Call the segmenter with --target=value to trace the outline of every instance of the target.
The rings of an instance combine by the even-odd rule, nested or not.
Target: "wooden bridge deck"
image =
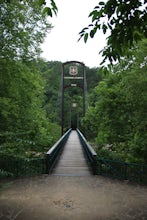
[[[65,143],[64,149],[59,159],[52,172],[52,175],[73,176],[88,176],[92,175],[92,174],[89,167],[88,166],[83,150],[77,133],[76,131],[72,131],[68,139],[66,145]]]

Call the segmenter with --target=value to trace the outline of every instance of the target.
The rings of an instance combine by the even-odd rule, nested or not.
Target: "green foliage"
[[[102,80],[102,75],[100,69],[96,67],[94,68],[90,68],[86,67],[86,75],[87,87],[87,91],[89,95],[90,95],[90,94],[94,87],[96,87],[98,83]]]
[[[9,157],[9,156],[1,158],[0,159],[0,164],[1,168],[0,171],[0,178],[7,177],[12,177],[27,176],[39,174],[44,174],[45,172],[45,158],[18,158],[14,156]]]
[[[147,138],[146,131],[147,122],[146,113],[147,94],[146,59],[143,54],[146,54],[146,40],[144,40],[139,46],[137,51],[132,53],[134,53],[134,62],[129,66],[125,64],[123,70],[121,65],[114,68],[113,73],[105,78],[94,90],[94,95],[90,97],[94,97],[93,105],[88,109],[86,116],[83,121],[86,128],[87,126],[86,133],[89,136],[95,137],[97,143],[99,147],[106,146],[108,143],[113,145],[111,156],[108,149],[104,150],[100,150],[101,154],[108,152],[109,159],[115,151],[115,155],[128,161],[143,162],[147,162],[147,153],[146,142]],[[126,62],[129,63],[130,61]]]
[[[110,149],[105,147],[106,148],[102,147],[103,148],[97,147],[96,150],[98,157],[99,158],[112,160],[119,161],[125,161],[125,159],[124,155],[121,154],[121,152],[118,152],[111,150]]]
[[[13,177],[13,173],[0,169],[0,178],[5,177]]]
[[[45,98],[43,104],[43,106],[47,114],[47,116],[50,120],[51,122],[55,122],[58,124],[60,124],[60,117],[61,99],[60,83],[61,77],[61,62],[55,61],[50,61],[46,62],[40,59],[38,61],[38,67],[41,74],[41,75],[46,83],[45,84]]]
[[[0,119],[1,117],[0,132],[1,139],[0,146],[0,151],[6,154],[12,154],[14,153],[18,155],[30,155],[29,151],[30,152],[46,152],[54,143],[58,139],[59,135],[59,126],[55,125],[56,135],[54,135],[54,125],[50,123],[45,111],[42,107],[42,103],[44,99],[44,93],[45,83],[40,74],[35,68],[35,63],[33,64],[35,72],[32,71],[31,67],[27,66],[19,61],[19,62],[2,59],[0,61],[0,79],[1,77],[0,86],[1,87],[0,94]]]
[[[107,39],[107,46],[103,50],[102,56],[104,57],[103,63],[108,59],[112,63],[113,61],[120,60],[121,57],[127,55],[130,48],[134,46],[134,44],[142,39],[147,36],[146,27],[146,12],[145,1],[137,0],[136,1],[132,0],[123,1],[117,0],[109,0],[105,2],[100,2],[89,15],[91,18],[91,24],[80,32],[80,39],[83,38],[85,42],[87,42],[89,35],[92,39],[94,37],[98,30],[102,30],[104,34],[109,30],[110,34]]]
[[[0,1],[1,14],[0,25],[1,39],[0,46],[1,50],[0,59],[0,135],[0,154],[11,157],[16,155],[17,159],[24,157],[38,156],[45,153],[54,143],[59,136],[59,126],[50,122],[49,117],[47,117],[46,110],[42,107],[45,99],[45,88],[46,84],[41,75],[39,65],[35,60],[40,53],[40,45],[43,41],[46,34],[51,28],[51,26],[47,20],[47,16],[41,13],[44,7],[45,1],[29,1],[31,0],[23,1]],[[53,1],[51,0],[51,6],[55,14],[57,8]],[[54,129],[56,129],[56,135],[54,135]]]
[[[56,3],[55,4],[54,0],[50,0],[50,2],[51,6],[49,7],[45,7],[43,10],[43,14],[46,14],[50,16],[51,18],[53,16],[53,12],[56,16],[57,15],[58,9]],[[39,2],[40,6],[45,5],[46,5],[46,1],[44,0],[39,0]]]
[[[0,18],[0,39],[1,37],[0,45],[1,51],[0,58],[19,60],[24,60],[33,59],[39,55],[41,51],[40,47],[40,43],[42,43],[47,33],[51,28],[51,24],[49,24],[47,20],[47,16],[43,15],[40,8],[35,0],[21,1],[16,1],[10,0],[12,1],[1,1],[0,4],[1,11]]]

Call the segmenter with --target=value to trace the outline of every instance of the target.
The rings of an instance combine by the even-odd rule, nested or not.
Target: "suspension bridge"
[[[102,158],[99,158],[97,154],[85,138],[83,134],[80,130],[81,129],[80,120],[85,114],[86,110],[86,80],[85,65],[78,61],[70,61],[62,64],[61,85],[61,137],[48,151],[43,158],[21,158],[19,159],[10,157],[6,159],[4,154],[0,160],[0,169],[8,175],[12,175],[16,177],[21,176],[29,176],[37,174],[48,174],[56,176],[80,176],[103,175],[115,178],[129,180],[137,182],[147,183],[147,166],[143,164],[130,163],[126,163],[121,161],[110,160]],[[69,100],[67,98],[67,92],[70,93],[70,108],[68,104]],[[68,114],[66,114],[70,112],[70,121],[68,118]]]
[[[83,176],[88,176],[92,174],[94,168],[92,167],[94,163],[94,157],[96,157],[96,154],[89,145],[85,145],[87,150],[84,150],[83,146],[83,142],[84,138],[82,134],[78,129],[79,125],[79,110],[78,105],[81,105],[81,103],[77,103],[78,98],[76,96],[76,101],[71,98],[70,102],[71,102],[72,107],[76,113],[76,117],[72,117],[70,111],[70,120],[69,127],[72,127],[74,130],[69,129],[65,134],[65,129],[67,129],[66,121],[67,121],[65,112],[67,111],[67,107],[65,110],[65,92],[67,88],[73,89],[72,97],[75,90],[77,94],[77,88],[80,88],[80,93],[76,95],[82,97],[83,103],[81,108],[82,116],[86,115],[85,114],[86,108],[86,80],[85,65],[78,61],[70,61],[62,64],[61,85],[61,97],[62,101],[61,108],[61,116],[62,138],[47,152],[46,163],[46,167],[47,173],[52,173],[52,175],[60,175]]]
[[[78,61],[70,61],[62,64],[61,85],[61,131],[62,136],[58,142],[47,152],[46,157],[46,172],[53,175],[74,176],[89,176],[93,174],[101,174],[122,179],[135,179],[138,181],[146,181],[147,176],[146,169],[147,168],[145,165],[141,165],[125,163],[117,161],[110,160],[98,158],[97,154],[94,150],[89,144],[82,133],[79,129],[80,125],[80,119],[78,118],[85,116],[86,108],[86,97],[87,89],[86,78],[85,65]],[[70,123],[67,123],[67,102],[65,94],[68,87],[74,92],[70,93],[71,97],[70,103],[73,107],[74,117],[71,117],[70,113]],[[81,96],[80,102],[75,98],[74,93],[76,94]],[[77,94],[77,88],[81,88],[80,89]],[[76,117],[74,116],[76,111]]]
[[[53,147],[47,152],[46,159],[46,172],[52,175],[71,176],[90,176],[95,173],[96,165],[96,154],[95,152],[87,142],[83,135],[78,129],[76,130],[69,129]]]
[[[52,172],[53,175],[69,175],[73,176],[78,175],[83,176],[87,176],[91,175],[90,166],[89,168],[88,161],[87,161],[83,150],[77,133],[74,129],[70,134],[66,144],[65,143],[64,149],[60,158],[60,159],[54,168]]]

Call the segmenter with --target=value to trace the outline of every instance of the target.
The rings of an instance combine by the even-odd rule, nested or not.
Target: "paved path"
[[[83,151],[78,135],[76,131],[72,131],[68,139],[66,145],[65,143],[64,149],[60,158],[57,164],[53,170],[52,175],[72,176],[88,176],[92,175],[89,168]]]
[[[18,179],[8,182],[0,188],[0,220],[147,220],[147,187],[130,184],[125,181],[121,181],[113,180],[99,176],[85,176],[87,177],[42,175],[34,177]]]

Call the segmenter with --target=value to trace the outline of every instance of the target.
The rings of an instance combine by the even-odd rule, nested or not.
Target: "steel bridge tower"
[[[83,112],[83,116],[85,116],[86,106],[86,80],[85,65],[84,63],[77,61],[69,61],[62,64],[61,86],[61,118],[62,132],[61,130],[62,135],[64,134],[65,118],[64,101],[65,103],[65,89],[69,87],[77,87],[81,88],[82,92],[83,102],[82,110]],[[72,103],[73,107],[75,107],[76,103]],[[78,125],[78,122],[77,123]]]

